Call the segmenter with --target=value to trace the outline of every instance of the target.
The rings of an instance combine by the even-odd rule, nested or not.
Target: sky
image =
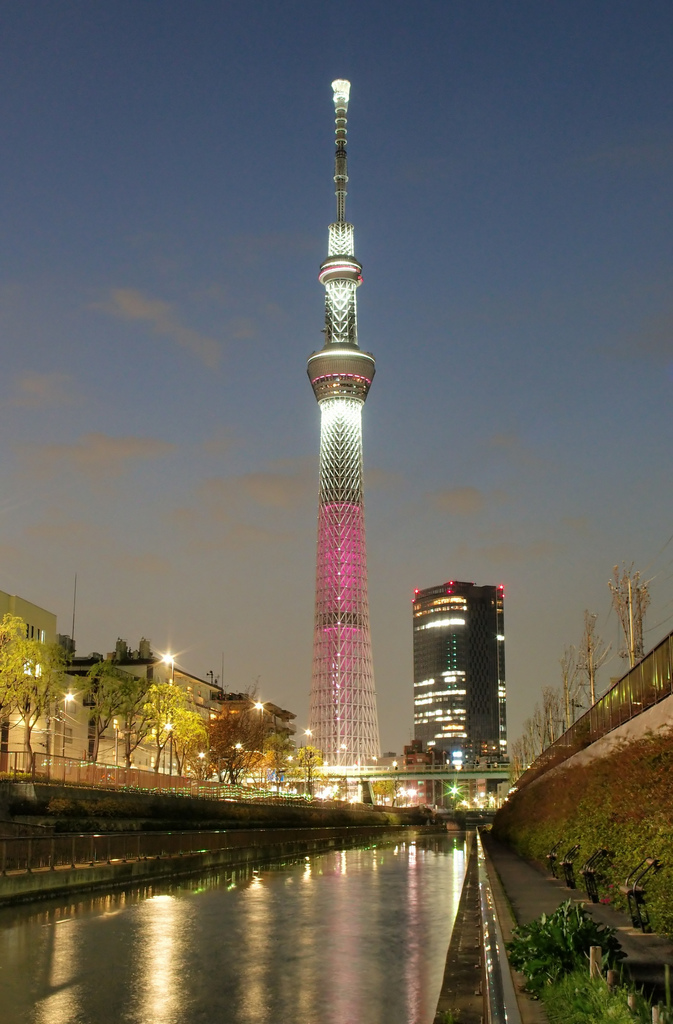
[[[277,2],[0,0],[0,587],[57,613],[60,632],[71,632],[74,578],[77,573],[77,653],[111,651],[118,636],[135,648],[142,635],[198,676],[212,670],[230,690],[248,689],[295,712],[300,730],[307,726],[314,594],[319,412],[304,369],[307,356],[322,344],[324,291],[316,280],[334,213],[332,79],[350,78],[348,210],[365,279],[358,294],[360,346],[377,356],[377,374],[364,413],[365,490],[373,646],[382,749],[399,751],[412,735],[412,591],[453,579],[504,585],[509,731],[515,739],[545,685],[558,685],[562,649],[580,639],[585,608],[598,614],[598,632],[614,646],[601,685],[625,670],[607,583],[615,563],[634,563],[652,582],[646,648],[673,629],[671,402],[673,383],[673,117],[672,6],[662,0],[534,0]]]

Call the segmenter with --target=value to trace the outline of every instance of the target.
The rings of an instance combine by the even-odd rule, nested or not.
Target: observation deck
[[[350,398],[364,402],[366,398],[375,373],[375,358],[369,353],[363,352],[355,346],[329,344],[308,358],[307,371],[317,402],[330,398]]]

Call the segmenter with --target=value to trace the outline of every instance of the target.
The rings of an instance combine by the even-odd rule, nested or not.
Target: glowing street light
[[[175,660],[170,652],[165,654],[162,659],[163,663],[169,666],[171,670],[171,674],[170,683],[174,684]]]

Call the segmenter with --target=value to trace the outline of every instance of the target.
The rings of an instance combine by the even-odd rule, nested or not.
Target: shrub
[[[544,915],[529,924],[515,929],[513,939],[508,945],[511,965],[526,976],[528,989],[538,996],[544,987],[579,968],[588,969],[590,946],[602,946],[604,964],[613,968],[624,956],[614,930],[598,924],[577,904],[568,899],[549,916]]]
[[[562,854],[575,843],[580,843],[579,864],[602,846],[612,852],[611,863],[602,869],[601,898],[623,910],[628,908],[619,886],[640,860],[653,855],[662,861],[664,867],[648,881],[647,900],[653,927],[656,931],[673,936],[673,902],[670,898],[673,881],[673,788],[670,784],[673,768],[673,734],[644,739],[616,749],[609,755],[585,764],[567,764],[546,774],[513,794],[495,818],[493,832],[496,837],[510,844],[523,856],[545,864],[547,851],[562,837]]]

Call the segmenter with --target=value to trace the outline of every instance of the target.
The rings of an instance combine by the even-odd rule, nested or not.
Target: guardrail
[[[40,782],[146,793],[198,797],[215,800],[292,804],[304,806],[311,797],[280,791],[272,791],[197,779],[134,768],[127,768],[54,755],[33,754],[32,761],[25,751],[0,752],[0,780]]]
[[[521,1024],[521,1018],[507,958],[505,945],[496,910],[487,870],[481,837],[477,831],[478,876],[484,964],[484,1000],[487,1024]]]
[[[185,856],[246,847],[259,847],[332,838],[351,841],[392,831],[390,826],[337,826],[332,827],[277,829],[150,832],[91,834],[66,834],[47,836],[11,837],[0,839],[0,876],[31,873],[42,870],[54,871],[59,868],[92,867],[96,865]],[[415,826],[394,826],[401,831]]]
[[[673,633],[671,633],[620,679],[558,739],[548,747],[537,757],[516,782],[517,789],[527,784],[549,769],[561,763],[626,722],[635,718],[643,712],[673,694]]]

